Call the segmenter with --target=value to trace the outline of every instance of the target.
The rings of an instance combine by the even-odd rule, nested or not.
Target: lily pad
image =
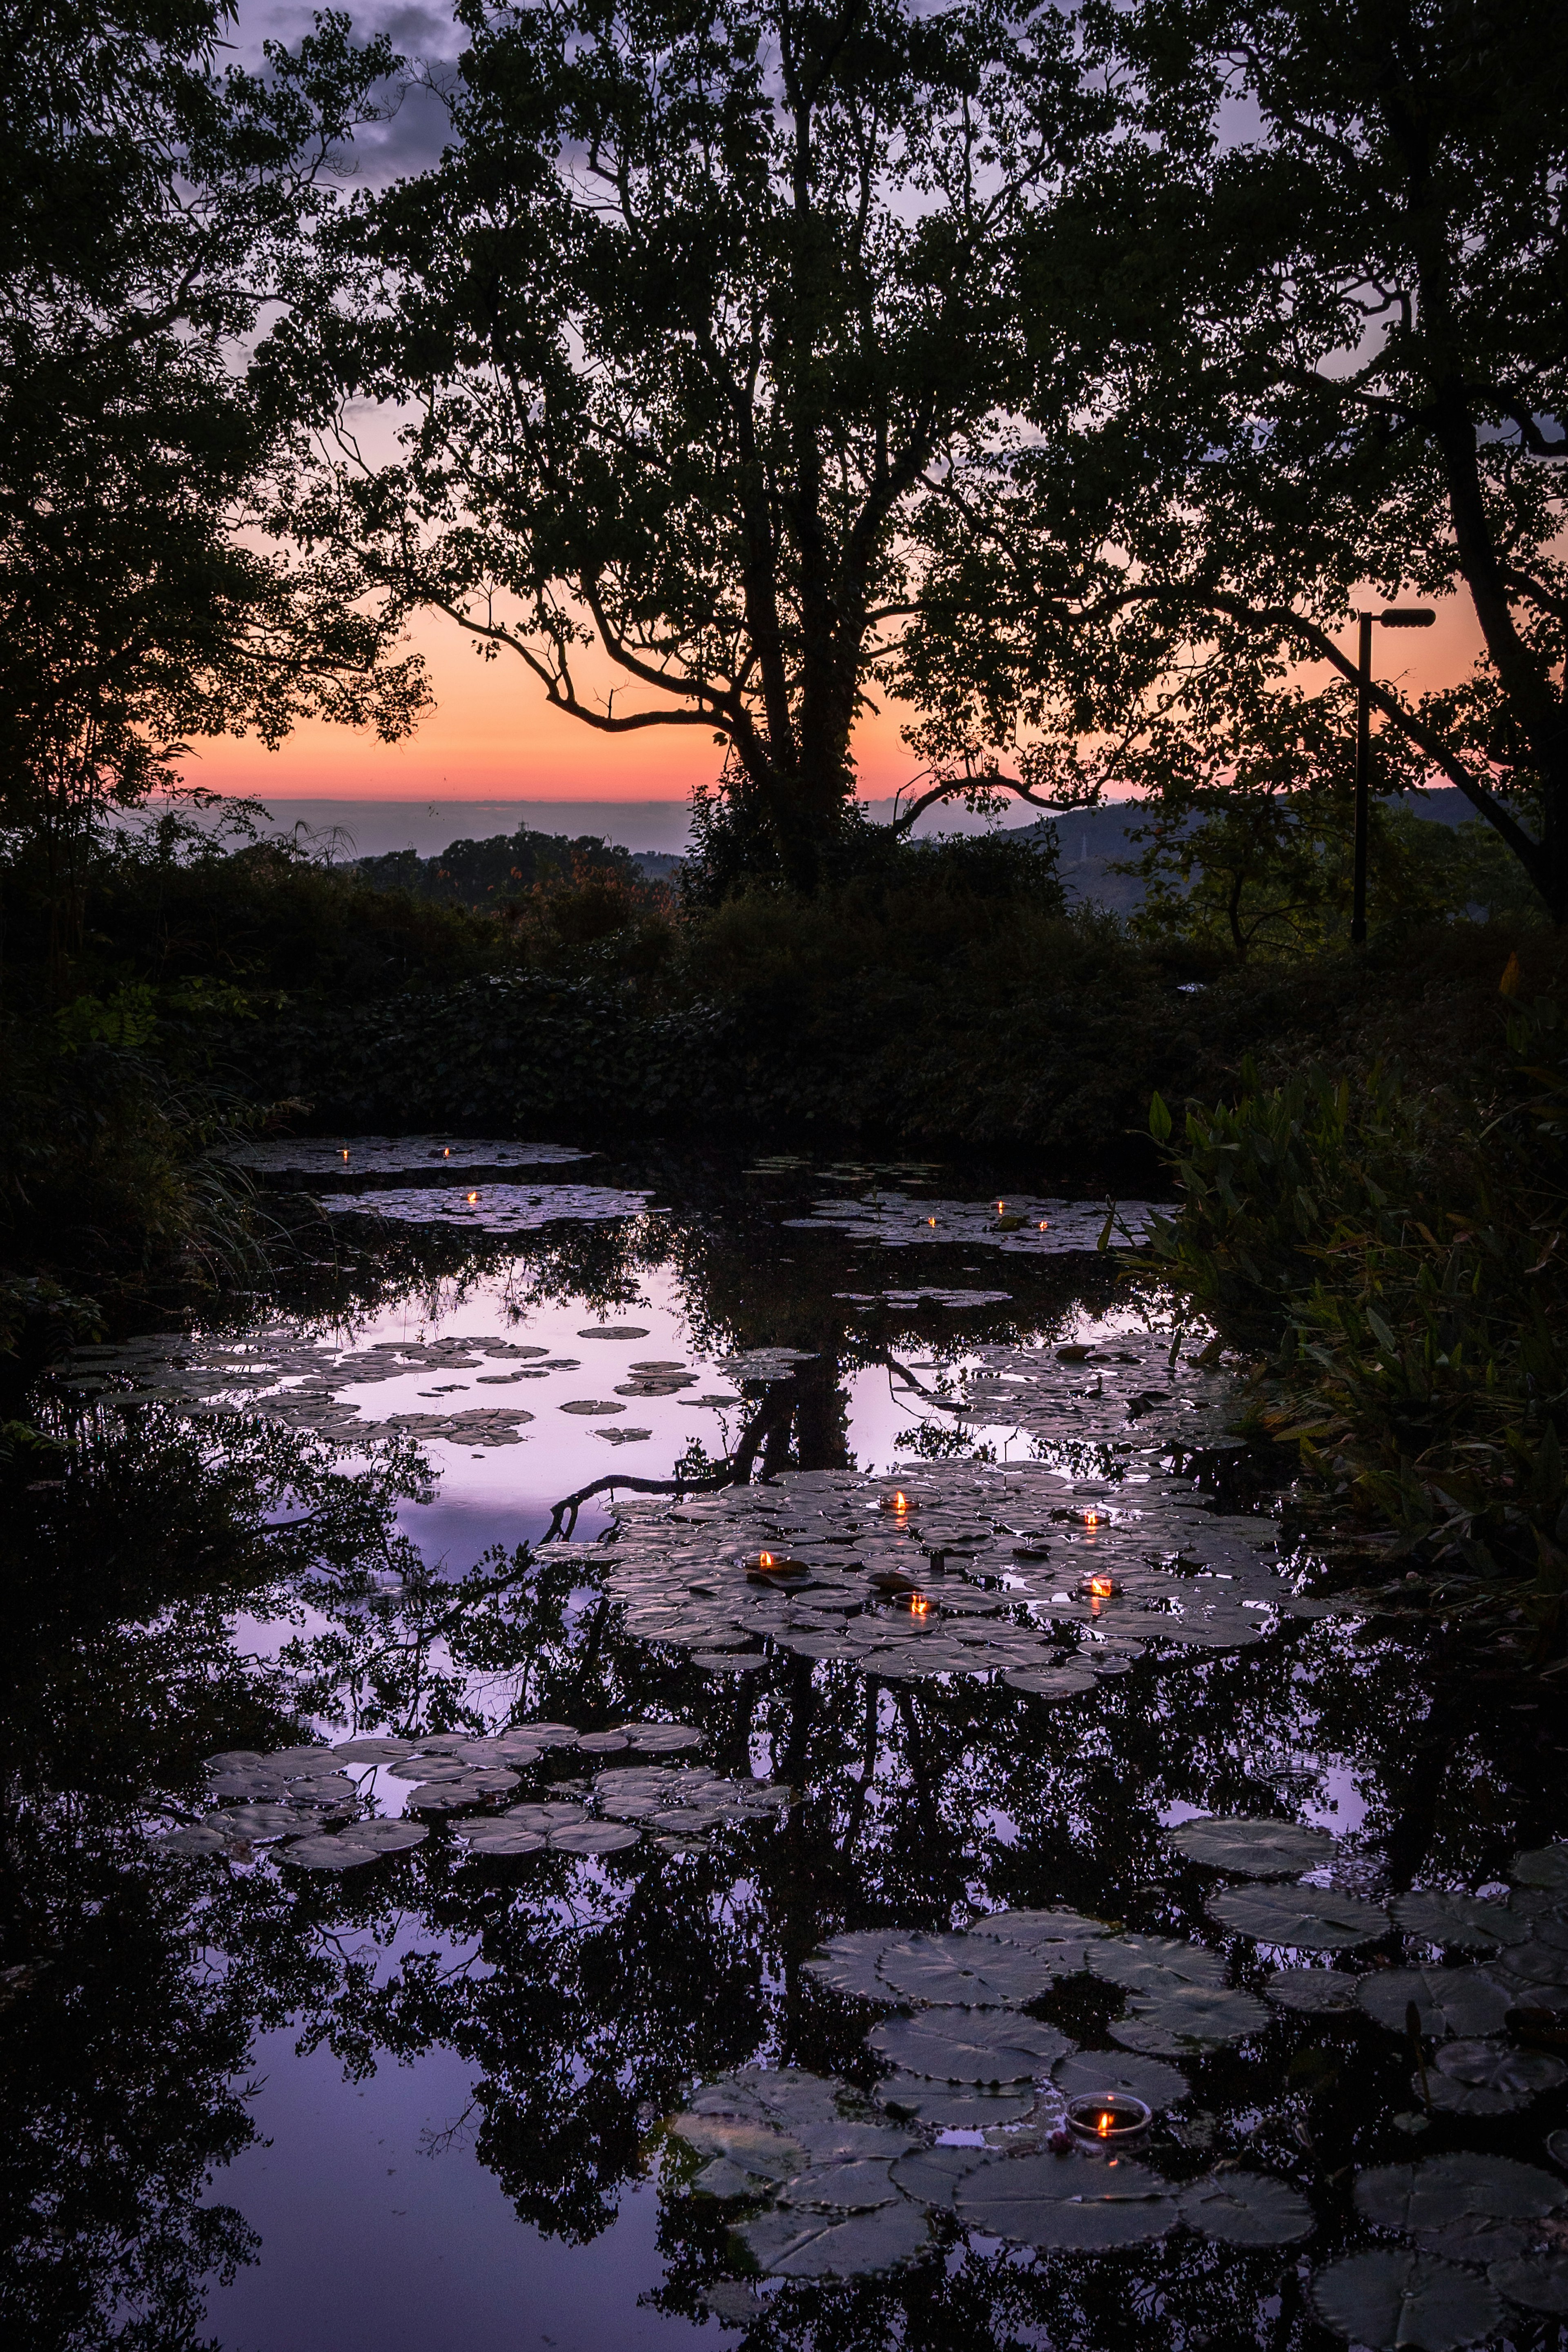
[[[725,2159],[753,2179],[781,2183],[800,2174],[806,2167],[806,2153],[795,2141],[766,2122],[742,2116],[682,2114],[670,2120],[669,2130],[701,2155]]]
[[[1110,2023],[1111,2039],[1128,2049],[1158,2055],[1196,2055],[1228,2046],[1269,2023],[1268,2009],[1249,1993],[1201,1985],[1181,1985],[1134,2003],[1131,2016]]]
[[[1072,2046],[1060,2032],[1026,2017],[1004,2011],[992,2016],[981,2011],[959,2019],[892,2019],[876,2027],[868,2037],[870,2047],[905,2071],[954,2083],[984,2083],[1030,2080],[1046,2074]]]
[[[1455,2041],[1437,2050],[1434,2067],[1442,2079],[1472,2090],[1509,2095],[1520,2105],[1568,2081],[1568,2063],[1548,2052],[1520,2050],[1500,2041]]]
[[[586,1822],[556,1829],[550,1832],[549,1842],[552,1848],[579,1856],[597,1856],[627,1849],[640,1843],[639,1832],[633,1827],[609,1822]]]
[[[1006,2158],[966,2175],[956,2186],[953,2202],[961,2222],[985,2234],[1044,2249],[1096,2252],[1152,2242],[1166,2234],[1178,2219],[1178,2209],[1166,2183],[1142,2166],[1122,2159],[1114,2165],[1079,2155],[1046,2153]]]
[[[1066,2099],[1120,2092],[1143,2101],[1155,2114],[1179,2105],[1190,2095],[1190,2084],[1180,2070],[1157,2059],[1113,2052],[1074,2052],[1056,2063],[1050,2080]]]
[[[1033,2082],[993,2089],[978,2084],[957,2084],[900,2071],[877,2083],[872,2093],[875,2100],[889,2113],[936,2129],[986,2129],[995,2126],[1021,2121],[1036,2105],[1037,2095]]]
[[[1510,1875],[1514,1884],[1568,1895],[1568,1843],[1557,1843],[1543,1848],[1523,1852],[1516,1855]]]
[[[1559,2316],[1568,2315],[1568,2254],[1534,2254],[1495,2263],[1488,2270],[1489,2280],[1509,2301],[1522,2308]]]
[[[328,1835],[312,1835],[296,1840],[280,1850],[279,1859],[289,1865],[305,1869],[337,1872],[367,1865],[378,1858],[375,1850]]]
[[[1041,1996],[1051,1986],[1051,1972],[1023,1948],[1002,1946],[994,1939],[963,1935],[916,1936],[893,1939],[883,1949],[877,1963],[879,1974],[901,2000],[933,2005],[977,2008],[1020,2006]]]
[[[152,1841],[153,1851],[184,1858],[203,1858],[232,1853],[241,1842],[237,1832],[227,1832],[202,1824],[189,1824],[175,1829]]]
[[[544,1835],[507,1821],[465,1825],[462,1835],[475,1855],[503,1857],[521,1856],[545,1850],[548,1841]]]
[[[737,2234],[759,2270],[766,2274],[787,2277],[854,2276],[882,2273],[912,2259],[929,2242],[927,2217],[909,2201],[900,2200],[875,2210],[844,2219],[786,2209],[767,2212],[742,2225]]]
[[[776,2194],[779,2204],[806,2210],[862,2213],[896,2201],[899,2193],[891,2181],[887,2158],[879,2162],[874,2158],[861,2158],[819,2166],[789,2180]]]
[[[333,1748],[330,1753],[343,1763],[371,1765],[396,1761],[414,1752],[415,1743],[409,1740],[380,1736],[352,1739]]]
[[[898,2158],[891,2168],[891,2178],[898,2189],[913,2201],[931,2209],[951,2210],[957,2183],[984,2164],[998,2160],[993,2151],[984,2147],[948,2145],[918,2148]]]
[[[1111,1935],[1112,1930],[1107,1923],[1065,1907],[1059,1908],[1002,1910],[972,1921],[969,1933],[994,1937],[1032,1949],[1047,1944],[1070,1946]]]
[[[679,1725],[661,1724],[626,1724],[616,1727],[625,1734],[633,1748],[639,1753],[664,1755],[680,1753],[700,1746],[703,1735],[696,1729]]]
[[[1322,1865],[1332,1853],[1334,1840],[1324,1831],[1277,1819],[1205,1817],[1187,1821],[1167,1833],[1168,1841],[1191,1860],[1242,1877],[1265,1878],[1298,1875]]]
[[[1474,2038],[1500,2032],[1513,2003],[1513,1995],[1477,1968],[1375,1970],[1358,1979],[1357,2004],[1369,2016],[1400,2034],[1407,2031],[1407,2010],[1415,2002],[1423,2036]]]
[[[1022,1694],[1049,1701],[1060,1701],[1080,1696],[1097,1687],[1096,1677],[1091,1674],[1076,1668],[1025,1665],[1006,1668],[1001,1678],[1006,1686]],[[984,1654],[983,1651],[977,1654],[973,1663],[977,1670],[984,1666]]]
[[[383,1853],[406,1851],[425,1842],[430,1833],[424,1824],[403,1819],[356,1822],[342,1833],[348,1841]]]
[[[1394,1896],[1389,1905],[1393,1916],[1407,1935],[1431,1944],[1484,1950],[1521,1944],[1530,1933],[1527,1924],[1499,1905],[1441,1890],[1416,1890]]]
[[[1261,1986],[1265,1998],[1278,2006],[1305,2014],[1325,2016],[1357,2011],[1360,1979],[1331,1968],[1298,1967],[1271,1970]]]
[[[1226,1970],[1224,1957],[1195,1944],[1173,1938],[1130,1935],[1105,1938],[1086,1948],[1087,1966],[1098,1976],[1130,1991],[1169,1991],[1177,1982],[1216,1987],[1224,1984]]]
[[[584,1818],[582,1804],[559,1800],[510,1806],[498,1819],[516,1827],[547,1835],[560,1829],[583,1824]]]
[[[1244,2246],[1282,2246],[1300,2242],[1310,2235],[1316,2224],[1309,2200],[1289,2184],[1268,2176],[1235,2169],[1199,2178],[1179,2191],[1178,2205],[1181,2220],[1200,2234],[1222,2243]]]
[[[1535,2168],[1509,2158],[1465,2152],[1436,2157],[1417,2164],[1378,2168],[1361,2176],[1354,2184],[1354,2203],[1366,2220],[1395,2231],[1441,2230],[1470,2215],[1508,2221],[1543,2217],[1568,2205],[1568,2187]]]
[[[1482,2340],[1503,2322],[1503,2305],[1495,2289],[1473,2273],[1432,2258],[1390,2248],[1353,2254],[1326,2267],[1312,2279],[1308,2294],[1317,2315],[1333,2333],[1378,2352],[1455,2352]]]
[[[1389,1931],[1389,1916],[1382,1906],[1355,1896],[1309,1887],[1249,1886],[1226,1889],[1210,1896],[1205,1906],[1209,1914],[1226,1927],[1266,1944],[1291,1948],[1324,1950],[1347,1949],[1376,1939]]]

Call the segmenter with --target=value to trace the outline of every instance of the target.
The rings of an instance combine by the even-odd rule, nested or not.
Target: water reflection
[[[1065,1904],[1145,1932],[1220,1939],[1202,1904],[1215,1881],[1161,1835],[1190,1812],[1286,1811],[1345,1834],[1369,1888],[1483,1884],[1563,1824],[1563,1748],[1527,1692],[1331,1620],[1194,1663],[1142,1655],[1085,1703],[1042,1707],[990,1680],[878,1685],[847,1665],[775,1654],[759,1674],[718,1678],[628,1635],[580,1549],[528,1546],[550,1528],[595,1536],[612,1489],[1003,1453],[1021,1442],[1002,1423],[963,1431],[932,1403],[980,1344],[1078,1331],[1085,1317],[1137,1311],[1103,1262],[957,1259],[923,1280],[1013,1294],[977,1310],[888,1306],[900,1270],[840,1237],[784,1234],[737,1192],[694,1182],[688,1211],[418,1260],[299,1308],[292,1328],[330,1354],[400,1338],[500,1338],[580,1365],[521,1387],[535,1417],[516,1446],[383,1441],[369,1457],[312,1430],[60,1398],[76,1443],[62,1484],[19,1495],[4,1542],[5,2117],[0,2147],[16,2341],[44,2346],[451,2342],[479,2343],[684,2341],[708,2307],[745,2315],[769,2345],[1307,2343],[1296,2259],[1178,2239],[1110,2259],[1026,2260],[977,2244],[887,2280],[787,2284],[737,2301],[723,2210],[683,2194],[683,2158],[658,2130],[696,2083],[759,2058],[871,2084],[866,2014],[803,1971],[825,1936],[883,1923],[944,1928],[984,1908]],[[476,1857],[439,1818],[418,1848],[341,1877],[160,1853],[148,1829],[203,1811],[205,1757],[354,1730],[484,1728],[542,1718],[589,1729],[645,1717],[694,1724],[714,1771],[787,1781],[803,1801],[785,1813],[724,1822],[698,1852]],[[1313,2195],[1319,2262],[1347,2238],[1349,2169],[1408,2155],[1409,2057],[1394,2035],[1283,2016],[1261,2037],[1194,2065],[1194,2099],[1177,2120],[1194,2166],[1243,2155]],[[607,1398],[636,1360],[679,1360],[739,1403],[686,1411],[681,1392],[626,1400],[655,1433],[643,1448],[607,1445],[561,1402]],[[1110,1989],[1075,1979],[1038,2011],[1084,2043],[1103,2041]],[[1535,2154],[1562,2102],[1551,2100],[1463,2141]],[[785,1379],[720,1387],[721,1359],[775,1346],[805,1353]],[[454,2259],[504,2271],[510,2300],[447,2294]],[[552,1751],[530,1789],[582,1778],[570,1751]],[[1256,1987],[1270,1956],[1238,1941],[1235,1980]],[[375,1805],[400,1811],[408,1784],[370,1774]],[[635,1324],[635,1341],[584,1339],[593,1323]]]

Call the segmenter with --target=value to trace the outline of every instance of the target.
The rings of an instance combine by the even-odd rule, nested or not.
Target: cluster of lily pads
[[[461,1186],[413,1187],[323,1194],[319,1204],[332,1215],[358,1214],[426,1226],[457,1226],[490,1235],[534,1232],[559,1222],[595,1223],[641,1216],[652,1197],[650,1192],[564,1184],[532,1186],[486,1181],[465,1191]]]
[[[875,1293],[837,1292],[835,1297],[861,1308],[883,1305],[902,1310],[914,1310],[926,1304],[956,1310],[1010,1303],[1012,1294],[1006,1291],[963,1286],[926,1286],[901,1289],[889,1287]]]
[[[1194,2133],[1160,2122],[1190,2097],[1189,2065],[1262,2032],[1279,2011],[1361,2017],[1406,2034],[1408,1996],[1420,2007],[1415,2091],[1436,2116],[1510,2114],[1568,2081],[1568,2066],[1552,2052],[1503,2041],[1505,2020],[1525,2033],[1568,2003],[1568,1843],[1517,1856],[1507,1903],[1428,1891],[1346,1911],[1358,1899],[1259,1883],[1326,1863],[1334,1846],[1327,1833],[1289,1822],[1207,1818],[1176,1828],[1170,1842],[1193,1863],[1253,1883],[1210,1896],[1215,1922],[1264,1945],[1333,1953],[1402,1931],[1413,1944],[1486,1948],[1498,1956],[1495,2009],[1472,2008],[1476,1970],[1466,1964],[1348,1973],[1342,1965],[1276,1969],[1263,1980],[1267,2001],[1229,1984],[1224,1954],[1181,1939],[1130,1934],[1068,1909],[996,1912],[952,1935],[885,1928],[835,1937],[805,1968],[825,1990],[884,2011],[866,2039],[886,2071],[869,2091],[800,2070],[750,2067],[702,2087],[668,2127],[700,2164],[688,2185],[696,2195],[725,2200],[742,2267],[785,2280],[891,2270],[963,2231],[1048,2255],[1144,2247],[1182,2228],[1230,2248],[1285,2247],[1308,2241],[1318,2223],[1298,2182],[1232,2163],[1190,2177]],[[1568,2316],[1568,2182],[1519,2159],[1461,2150],[1364,2170],[1352,2186],[1355,2213],[1384,2240],[1321,2265],[1309,2284],[1313,2312],[1328,2327],[1363,2346],[1455,2352],[1498,2331],[1510,2312]],[[1026,2011],[1072,1977],[1090,1977],[1125,1996],[1124,2013],[1108,2023],[1111,2050],[1087,2050]],[[1068,2109],[1120,2096],[1143,2103],[1156,2155],[1131,2159],[1075,2129]],[[721,2284],[710,2302],[721,2316],[755,2315],[739,2284]],[[1350,1990],[1349,2001],[1301,1998],[1307,1978]],[[1568,2160],[1568,2135],[1555,2134],[1551,2152]],[[1473,2038],[1483,2012],[1496,2032]]]
[[[918,1197],[900,1192],[878,1190],[860,1201],[828,1198],[814,1202],[811,1215],[783,1220],[785,1229],[841,1234],[854,1240],[893,1248],[935,1244],[971,1246],[981,1243],[1012,1254],[1048,1255],[1097,1249],[1110,1224],[1112,1239],[1135,1243],[1146,1238],[1157,1211],[1143,1202],[1110,1203],[1026,1196],[979,1202]]]
[[[700,1733],[682,1724],[635,1722],[591,1733],[555,1722],[530,1722],[484,1738],[464,1733],[359,1737],[335,1746],[306,1744],[268,1754],[232,1749],[207,1759],[212,1810],[158,1838],[161,1851],[178,1855],[247,1858],[257,1846],[276,1847],[279,1860],[291,1866],[333,1873],[354,1868],[423,1843],[431,1820],[447,1817],[471,1854],[489,1858],[521,1856],[545,1851],[595,1857],[634,1847],[648,1835],[665,1852],[702,1852],[713,1829],[778,1814],[794,1801],[783,1784],[725,1778],[699,1764],[674,1761],[700,1745]],[[618,1763],[590,1777],[549,1780],[538,1796],[497,1808],[536,1767],[564,1760],[569,1766],[615,1758]],[[370,1771],[409,1785],[401,1794],[412,1818],[367,1818],[365,1793],[353,1774]]]
[[[1330,1605],[1290,1591],[1275,1550],[1270,1520],[1209,1512],[1188,1483],[1152,1471],[1139,1483],[1069,1478],[1039,1462],[1008,1465],[955,1462],[924,1465],[908,1485],[849,1471],[782,1474],[773,1481],[679,1498],[626,1496],[614,1505],[614,1539],[600,1551],[605,1590],[624,1605],[626,1630],[645,1640],[682,1649],[706,1672],[752,1672],[777,1650],[898,1679],[998,1674],[1010,1687],[1048,1701],[1079,1696],[1153,1648],[1196,1654],[1256,1643],[1287,1613],[1314,1614]]]
[[[426,1135],[397,1137],[363,1135],[254,1139],[232,1147],[227,1155],[231,1161],[255,1173],[270,1176],[296,1174],[314,1178],[342,1175],[404,1174],[429,1170],[453,1181],[521,1168],[573,1164],[601,1155],[561,1145]]]

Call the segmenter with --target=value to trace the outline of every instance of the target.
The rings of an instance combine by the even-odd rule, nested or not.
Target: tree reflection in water
[[[1146,1657],[1083,1700],[1051,1708],[978,1680],[879,1686],[850,1667],[777,1655],[759,1675],[716,1678],[627,1635],[577,1553],[492,1549],[459,1578],[433,1572],[399,1524],[431,1489],[411,1449],[350,1471],[319,1441],[238,1423],[203,1431],[153,1405],[129,1429],[88,1412],[60,1484],[20,1495],[4,1542],[5,2115],[0,2138],[12,2341],[45,2347],[174,2346],[199,2340],[205,2288],[256,2252],[254,2235],[221,2198],[223,2169],[253,2137],[245,2074],[253,2035],[286,2022],[353,2076],[445,2046],[470,2070],[478,2151],[527,2222],[577,2245],[605,2230],[626,2184],[662,2162],[664,2282],[628,2282],[688,2315],[733,2266],[721,2209],[684,2193],[690,2165],[657,2130],[697,2083],[757,2057],[870,2084],[867,2011],[825,1991],[802,1968],[825,1936],[875,1924],[945,1928],[993,1906],[1066,1904],[1142,1931],[1216,1937],[1201,1907],[1213,1879],[1163,1841],[1162,1820],[1279,1808],[1261,1772],[1304,1759],[1313,1801],[1364,1810],[1354,1847],[1379,1885],[1478,1884],[1562,1823],[1562,1753],[1528,1697],[1379,1628],[1372,1639],[1324,1622],[1191,1664]],[[471,1859],[443,1822],[415,1852],[341,1878],[159,1853],[143,1824],[202,1810],[202,1759],[221,1748],[276,1749],[321,1728],[479,1728],[540,1717],[589,1728],[650,1716],[695,1724],[716,1771],[773,1775],[803,1793],[793,1811],[721,1828],[708,1852]],[[1019,2258],[954,2242],[892,2279],[790,2284],[765,2294],[755,2340],[778,2347],[1287,2346],[1323,2339],[1303,2315],[1296,2250],[1244,2252],[1177,2236],[1115,2257]],[[805,1266],[762,1276],[744,1220],[695,1217],[656,1234],[604,1227],[506,1255],[516,1307],[568,1297],[596,1315],[632,1303],[649,1264],[675,1265],[703,1349],[782,1344],[815,1351],[789,1380],[749,1390],[726,1476],[846,1463],[847,1371],[921,1347],[887,1317],[852,1319]],[[1391,2118],[1410,2105],[1409,2059],[1394,2036],[1284,2017],[1260,2039],[1199,2063],[1171,2158],[1193,2169],[1233,2155],[1301,2183],[1317,2204],[1316,2262],[1346,2237],[1350,2168],[1408,2153]],[[1040,1270],[1029,1299],[983,1325],[991,1338],[1056,1328],[1086,1294],[1081,1267]],[[1037,2012],[1092,2044],[1118,1997],[1081,1979],[1058,1989]],[[431,1310],[459,1297],[479,1261],[432,1280]],[[1237,1982],[1258,1984],[1260,1956],[1239,1944]]]

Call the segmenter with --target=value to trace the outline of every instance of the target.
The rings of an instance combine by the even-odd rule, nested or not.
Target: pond
[[[258,1150],[255,1178],[322,1202],[316,1263],[289,1292],[228,1299],[207,1323],[86,1349],[47,1388],[64,1466],[32,1482],[7,1538],[3,2135],[9,2341],[50,2347],[218,2345],[226,2352],[489,2352],[491,2347],[1160,2346],[1561,2345],[1568,2273],[1568,1733],[1552,1688],[1423,1642],[1301,1542],[1276,1452],[1244,1433],[1248,1379],[1127,1256],[1148,1206],[1059,1200],[1036,1171],[344,1137]]]

